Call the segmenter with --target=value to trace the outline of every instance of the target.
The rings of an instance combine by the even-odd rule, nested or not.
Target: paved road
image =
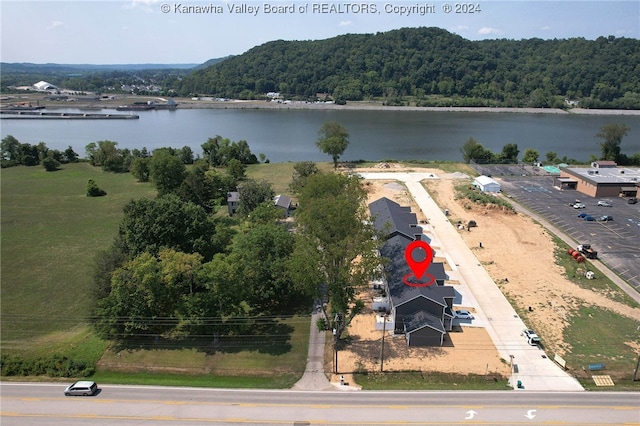
[[[249,424],[254,425],[439,425],[446,424],[539,425],[550,424],[577,425],[640,424],[640,393],[601,393],[577,392],[547,393],[506,391],[488,392],[443,391],[439,392],[333,392],[278,391],[125,386],[101,386],[101,392],[95,397],[63,397],[64,384],[22,383],[3,382],[0,386],[0,421],[3,426],[24,425],[202,425],[206,424],[227,425]]]
[[[510,382],[515,388],[519,380],[525,390],[538,391],[579,391],[583,389],[577,380],[570,376],[554,363],[539,347],[528,345],[521,333],[525,325],[489,275],[463,240],[456,229],[429,195],[420,182],[425,179],[438,178],[432,174],[410,173],[360,173],[366,179],[398,180],[404,183],[423,212],[430,219],[425,231],[433,236],[432,246],[441,248],[446,256],[455,276],[459,279],[462,285],[468,287],[477,302],[476,314],[484,324],[501,357],[515,366]]]

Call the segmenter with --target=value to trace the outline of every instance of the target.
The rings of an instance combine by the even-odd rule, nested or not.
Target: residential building
[[[454,291],[453,287],[444,285],[447,278],[443,263],[431,263],[425,273],[434,277],[434,283],[428,286],[418,287],[405,284],[404,278],[412,273],[405,259],[405,252],[408,245],[415,240],[429,241],[418,224],[416,215],[410,211],[410,207],[405,207],[387,198],[381,198],[369,204],[369,209],[376,229],[384,235],[385,241],[380,250],[380,255],[387,259],[382,276],[373,285],[380,290],[380,297],[375,298],[372,306],[374,310],[387,312],[388,321],[376,321],[376,328],[393,330],[397,334],[404,334],[409,346],[441,346],[452,327]]]

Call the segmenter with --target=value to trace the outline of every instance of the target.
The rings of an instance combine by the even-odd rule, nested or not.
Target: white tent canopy
[[[58,88],[54,85],[45,81],[41,81],[39,82],[34,84],[34,87],[39,91],[54,90]]]

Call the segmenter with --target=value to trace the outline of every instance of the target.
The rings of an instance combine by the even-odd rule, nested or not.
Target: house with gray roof
[[[239,205],[239,192],[235,191],[232,191],[227,193],[227,200],[228,212],[229,216],[231,216],[237,212]]]
[[[292,201],[291,197],[283,194],[278,194],[280,195],[275,196],[273,200],[274,201],[274,205],[282,210],[283,217],[289,217],[292,210]]]
[[[369,205],[375,228],[388,236],[380,251],[380,255],[388,260],[384,268],[383,288],[388,304],[383,308],[389,312],[394,333],[404,334],[409,346],[441,346],[452,327],[453,313],[453,304],[455,293],[453,287],[444,285],[447,278],[443,263],[431,263],[425,273],[434,277],[434,284],[425,287],[410,286],[404,283],[403,278],[412,274],[404,255],[406,248],[412,241],[425,238],[422,234],[422,228],[418,226],[415,214],[410,213],[410,209],[388,199],[384,198],[375,201]],[[419,229],[420,235],[414,233]]]
[[[390,237],[397,235],[402,235],[411,240],[420,240],[423,235],[423,229],[418,225],[418,221],[415,213],[412,213],[410,207],[402,206],[395,202],[385,197],[383,197],[369,204],[369,209],[374,222],[375,229]]]
[[[390,300],[390,310],[394,318],[394,331],[399,334],[412,332],[422,326],[415,321],[420,318],[425,319],[425,326],[437,332],[439,339],[452,328],[454,292],[453,287],[444,285],[447,277],[442,263],[432,263],[425,273],[435,277],[434,284],[424,287],[407,286],[403,281],[403,277],[412,273],[406,262],[404,255],[405,250],[411,241],[401,236],[395,236],[388,239],[380,250],[380,255],[388,259],[385,269],[386,286]],[[437,321],[439,325],[435,328],[430,322]],[[421,312],[431,315],[415,315]]]

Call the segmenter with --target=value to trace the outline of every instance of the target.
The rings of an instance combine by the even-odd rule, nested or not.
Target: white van
[[[98,388],[97,384],[92,381],[77,381],[71,385],[66,388],[64,392],[66,396],[88,396],[93,395],[97,392]]]

